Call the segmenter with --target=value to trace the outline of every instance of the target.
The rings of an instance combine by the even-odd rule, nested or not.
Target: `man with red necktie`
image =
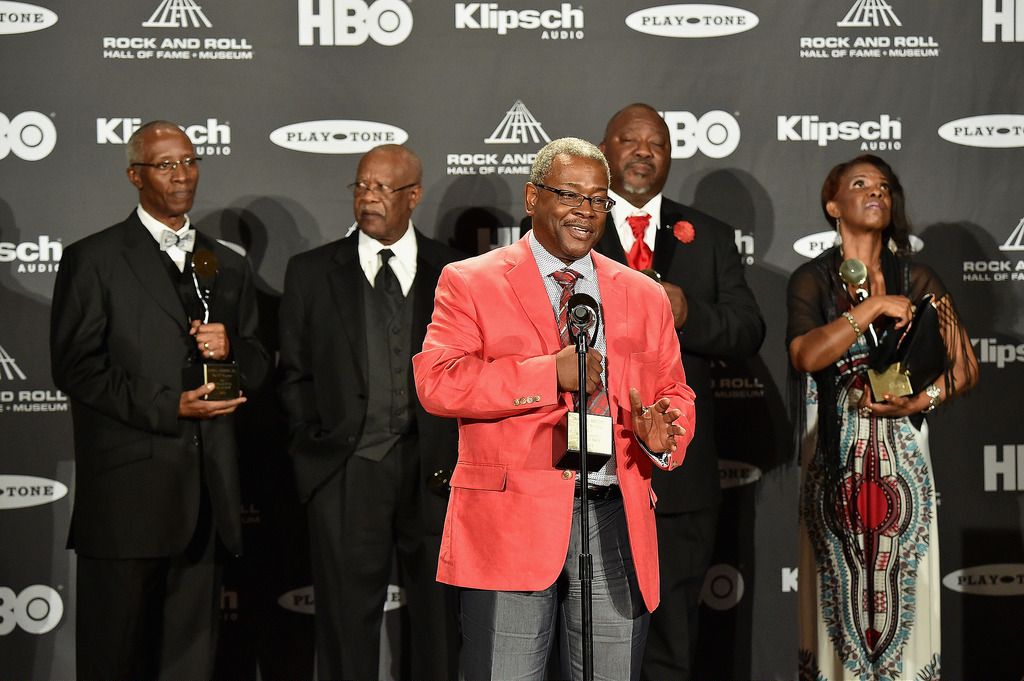
[[[616,202],[596,251],[658,278],[670,299],[688,383],[696,392],[698,425],[684,466],[674,475],[654,474],[653,486],[659,500],[656,511],[661,569],[661,606],[653,615],[641,676],[647,680],[690,679],[697,638],[697,609],[700,593],[713,550],[720,494],[714,435],[714,415],[710,360],[747,357],[756,353],[764,338],[765,328],[756,301],[747,285],[731,227],[699,211],[666,198],[661,194],[671,166],[669,129],[656,110],[646,104],[635,103],[626,107],[610,118],[601,146],[611,168],[611,196]]]

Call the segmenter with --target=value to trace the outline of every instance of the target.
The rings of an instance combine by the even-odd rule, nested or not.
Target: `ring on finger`
[[[870,408],[866,406],[862,406],[859,410],[860,415],[865,418],[868,418],[873,414]]]
[[[203,345],[203,349],[207,350],[211,349],[210,348],[209,342],[204,342]]]
[[[647,416],[650,410],[649,407],[643,406],[640,412],[640,416],[643,417]]]
[[[207,353],[207,355],[209,358],[213,358],[214,354],[215,353],[211,350],[210,349]]]

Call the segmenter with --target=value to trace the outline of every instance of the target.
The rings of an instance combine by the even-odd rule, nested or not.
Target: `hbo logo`
[[[65,608],[58,592],[46,585],[36,584],[27,587],[16,595],[13,590],[7,587],[0,587],[0,636],[10,634],[16,626],[31,634],[44,634],[54,629],[61,620]]]
[[[319,0],[319,12],[314,12],[312,0],[298,0],[299,45],[323,45],[352,46],[364,44],[369,37],[383,46],[393,46],[401,43],[410,35],[413,24],[413,15],[407,4],[398,0],[377,0],[369,4],[361,0]],[[314,31],[319,34],[314,42]]]
[[[44,158],[52,151],[56,143],[56,130],[51,120],[40,112],[29,111],[17,115],[12,119],[8,119],[6,115],[0,112],[0,159],[4,158],[11,152],[22,160],[35,161]]]
[[[723,158],[731,154],[737,148],[740,138],[740,128],[735,118],[725,111],[715,110],[706,113],[698,119],[691,112],[677,111],[665,111],[662,116],[668,126],[671,139],[671,158],[689,158],[699,151],[709,158]]]

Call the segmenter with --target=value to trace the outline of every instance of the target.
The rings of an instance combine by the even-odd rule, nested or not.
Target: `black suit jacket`
[[[281,393],[292,436],[290,449],[300,498],[306,502],[348,460],[359,440],[368,404],[367,382],[378,379],[374,368],[367,365],[366,334],[363,291],[365,276],[358,260],[358,230],[347,237],[293,257],[288,264],[280,314],[282,380]],[[412,353],[419,352],[432,312],[436,284],[443,266],[464,257],[460,253],[417,232],[417,268],[412,306]],[[422,483],[427,486],[436,471],[452,471],[457,457],[457,422],[452,419],[443,419],[430,415],[418,403],[410,369],[409,390],[414,400]],[[441,533],[447,502],[445,497],[427,492],[422,495],[427,526],[432,533]]]
[[[682,466],[669,474],[655,470],[653,485],[658,498],[657,512],[675,513],[705,508],[717,503],[720,493],[717,455],[714,440],[714,403],[710,362],[715,359],[747,357],[757,352],[764,338],[765,328],[757,303],[745,280],[743,268],[735,244],[734,231],[730,226],[702,212],[663,197],[659,228],[655,240],[653,268],[667,281],[682,287],[688,303],[688,317],[679,335],[687,383],[696,393],[696,431]],[[627,261],[610,213],[603,236],[595,250],[622,263]],[[695,237],[691,243],[682,243],[673,235],[673,225],[682,219],[694,225]]]
[[[123,222],[74,243],[64,251],[55,286],[51,320],[51,364],[55,385],[69,395],[73,419],[76,466],[75,501],[68,546],[87,556],[116,559],[156,557],[182,553],[192,536],[200,508],[200,480],[207,482],[215,525],[225,546],[234,554],[241,553],[240,500],[237,456],[232,415],[200,422],[177,417],[181,391],[199,386],[182,386],[182,370],[196,358],[195,341],[188,334],[188,316],[155,241],[134,212]],[[270,362],[256,337],[257,313],[251,272],[245,260],[235,252],[199,234],[196,245],[213,251],[220,261],[209,320],[225,324],[244,390],[257,386],[264,377]]]

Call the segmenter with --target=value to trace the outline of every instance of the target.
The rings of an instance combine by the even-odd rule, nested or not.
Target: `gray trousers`
[[[463,639],[461,658],[461,677],[462,681],[503,680],[544,680],[548,656],[560,632],[562,677],[575,681],[582,678],[582,632],[579,574],[580,538],[579,534],[580,500],[575,499],[570,543],[562,572],[556,582],[543,591],[523,592],[464,590],[461,595]],[[619,681],[638,679],[650,619],[637,584],[622,499],[588,501],[590,529],[590,551],[593,557],[593,602],[594,680]]]

